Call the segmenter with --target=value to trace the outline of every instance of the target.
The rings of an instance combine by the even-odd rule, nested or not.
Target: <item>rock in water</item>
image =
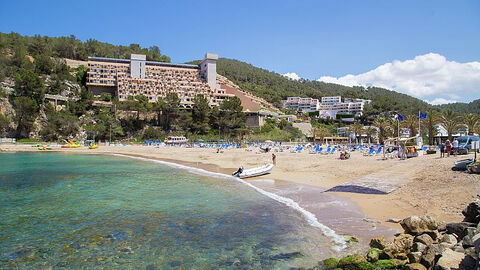
[[[405,232],[406,233],[414,235],[418,235],[422,234],[426,232],[431,232],[438,229],[438,225],[435,219],[429,216],[411,216],[401,221],[400,223]]]
[[[372,248],[367,252],[366,257],[369,262],[375,262],[379,260],[379,257],[382,252],[380,249],[376,248]]]
[[[479,202],[473,202],[469,204],[466,209],[463,210],[462,213],[465,216],[464,221],[467,222],[476,223],[476,224],[480,222],[480,206]]]
[[[448,249],[446,249],[442,254],[435,266],[435,270],[445,270],[456,269],[460,269],[460,266],[465,257],[465,254]]]
[[[427,270],[427,268],[423,265],[419,263],[413,263],[405,265],[404,270]]]

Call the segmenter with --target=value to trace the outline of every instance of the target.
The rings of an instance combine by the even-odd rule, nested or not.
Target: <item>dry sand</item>
[[[423,215],[427,214],[447,222],[459,221],[462,219],[461,210],[476,197],[480,189],[480,176],[450,170],[454,161],[466,158],[466,156],[440,158],[436,155],[428,155],[406,160],[391,159],[383,160],[379,157],[366,157],[358,152],[353,152],[350,160],[338,160],[338,154],[330,155],[310,154],[304,151],[304,153],[277,152],[277,165],[270,175],[259,177],[260,178],[282,180],[294,183],[321,187],[327,189],[352,181],[365,178],[373,180],[379,184],[392,182],[401,187],[386,195],[352,193],[346,192],[335,192],[336,195],[344,196],[351,200],[368,216],[388,226],[400,229],[398,224],[384,222],[388,219],[393,218],[399,219],[412,215]],[[261,154],[243,149],[231,149],[217,154],[215,149],[143,146],[101,146],[98,150],[89,150],[85,148],[75,149],[57,149],[66,152],[97,153],[115,153],[139,156],[177,162],[217,172],[230,173],[241,165],[247,168],[265,164],[271,162],[271,153]],[[31,151],[36,149],[29,146],[15,146],[1,145],[0,149],[7,151]]]

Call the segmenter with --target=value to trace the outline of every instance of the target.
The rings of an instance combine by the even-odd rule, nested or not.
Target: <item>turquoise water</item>
[[[52,153],[13,153],[0,155],[0,268],[40,269],[44,268],[65,269],[75,268],[92,269],[212,269],[284,269],[294,266],[313,266],[317,261],[331,252],[329,239],[325,238],[318,229],[310,226],[298,212],[257,192],[242,184],[229,179],[202,176],[150,162],[119,157]]]

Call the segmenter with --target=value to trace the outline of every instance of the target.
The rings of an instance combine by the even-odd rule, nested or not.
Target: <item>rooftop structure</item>
[[[130,59],[120,59],[93,57],[88,57],[87,85],[88,89],[95,95],[99,95],[103,93],[109,93],[121,100],[125,100],[130,96],[143,95],[147,96],[150,102],[155,102],[159,99],[164,97],[169,93],[176,93],[183,108],[191,108],[194,98],[197,94],[201,94],[207,98],[211,105],[217,105],[224,99],[235,95],[225,93],[225,89],[220,89],[216,82],[216,62],[219,56],[211,53],[207,53],[204,60],[198,65],[176,64],[150,61],[146,61],[146,55],[132,54]]]

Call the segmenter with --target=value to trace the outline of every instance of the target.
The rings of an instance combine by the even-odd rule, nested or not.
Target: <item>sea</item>
[[[0,268],[5,269],[245,269],[289,269],[293,267],[314,267],[324,258],[335,256],[345,245],[343,238],[317,220],[314,215],[302,208],[292,200],[266,191],[241,180],[228,176],[165,162],[123,156],[75,154],[46,152],[42,153],[0,153]]]

